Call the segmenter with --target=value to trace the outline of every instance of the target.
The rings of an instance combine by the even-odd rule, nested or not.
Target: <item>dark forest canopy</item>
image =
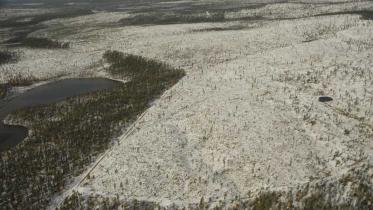
[[[72,0],[74,1],[68,0],[0,0],[0,5],[13,4],[38,4],[55,5],[71,3],[78,3],[76,4],[83,3],[89,4],[92,3],[103,3],[101,4],[108,3],[110,4],[115,3],[119,4],[134,3],[139,3],[137,4],[145,3],[164,2],[169,0],[121,0]]]
[[[129,9],[133,7],[150,5],[159,2],[163,2],[172,1],[174,0],[72,0],[15,0],[0,0],[0,8],[10,7],[33,8],[63,8],[67,7],[71,8],[71,7],[83,9],[106,10],[110,10],[114,11],[120,8],[123,10]]]

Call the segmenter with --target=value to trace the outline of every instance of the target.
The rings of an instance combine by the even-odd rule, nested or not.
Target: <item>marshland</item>
[[[223,0],[171,1],[152,0],[142,1],[121,0],[101,1],[87,1],[9,0],[0,5],[0,114],[2,121],[0,129],[0,209],[368,209],[373,207],[373,42],[372,1],[313,0],[309,1],[227,1]],[[11,131],[2,134],[4,127]]]

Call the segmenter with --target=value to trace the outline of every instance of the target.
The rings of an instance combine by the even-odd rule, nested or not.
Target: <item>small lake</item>
[[[0,151],[3,151],[20,143],[28,134],[28,129],[24,127],[7,125],[3,124],[3,119],[10,113],[22,108],[43,105],[61,101],[67,98],[101,90],[110,89],[119,84],[119,82],[102,78],[89,78],[85,79],[66,79],[38,86],[8,100],[0,100]]]

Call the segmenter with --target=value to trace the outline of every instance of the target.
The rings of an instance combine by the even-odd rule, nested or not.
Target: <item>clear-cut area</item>
[[[70,196],[75,190],[86,198],[109,199],[121,203],[137,201],[154,203],[165,208],[201,207],[244,208],[242,203],[247,202],[253,207],[264,199],[263,209],[287,209],[283,206],[306,209],[309,204],[337,207],[360,205],[366,210],[373,207],[373,1],[308,1],[277,2],[252,2],[255,6],[249,7],[246,1],[234,3],[243,6],[233,9],[218,9],[224,16],[222,21],[167,22],[167,17],[154,24],[132,22],[137,13],[102,11],[87,15],[44,22],[47,27],[34,31],[31,35],[37,37],[49,37],[70,43],[70,50],[55,50],[20,48],[23,52],[19,62],[3,65],[4,73],[0,75],[0,80],[6,81],[15,69],[21,73],[37,78],[48,78],[58,75],[70,75],[101,76],[107,74],[103,70],[107,65],[102,59],[102,55],[107,49],[148,57],[184,69],[187,74],[177,84],[167,91],[127,129],[103,155],[94,163],[61,195],[56,195],[51,204],[50,209],[60,206],[62,200]],[[210,8],[213,4],[226,5],[223,1],[182,1],[200,9],[199,16],[208,17],[215,11]],[[153,3],[157,8],[164,4],[177,8],[177,2]],[[333,97],[331,101],[319,102],[319,96]],[[139,14],[148,14],[146,9]]]

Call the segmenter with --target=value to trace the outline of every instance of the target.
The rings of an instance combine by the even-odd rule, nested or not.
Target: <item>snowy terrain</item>
[[[34,32],[31,36],[43,36],[71,42],[72,48],[68,50],[39,50],[22,48],[22,59],[17,64],[8,64],[2,67],[7,73],[1,74],[0,79],[4,82],[14,69],[44,80],[57,75],[78,76],[92,76],[103,75],[102,53],[110,49],[157,59],[186,70],[187,76],[158,100],[135,124],[132,132],[122,136],[90,173],[90,177],[73,189],[88,195],[98,195],[112,197],[118,194],[121,200],[137,199],[157,202],[164,206],[174,204],[182,206],[200,202],[201,198],[216,203],[223,199],[229,200],[254,196],[261,191],[289,191],[323,180],[336,181],[357,167],[366,168],[368,183],[373,184],[373,21],[363,19],[357,14],[347,14],[316,16],[322,14],[349,11],[373,10],[373,2],[369,1],[329,4],[335,0],[312,5],[306,2],[270,4],[259,8],[225,12],[225,18],[261,17],[256,20],[227,22],[136,26],[121,26],[114,23],[133,14],[124,12],[102,12],[87,16],[46,22],[48,28]],[[336,203],[348,202],[349,189],[345,188],[331,196]],[[318,96],[330,96],[335,100],[327,103],[318,102]]]

